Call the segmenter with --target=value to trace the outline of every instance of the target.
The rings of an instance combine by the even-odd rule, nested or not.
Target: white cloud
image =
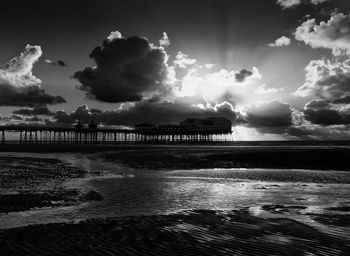
[[[212,64],[206,64],[205,63],[204,68],[209,69],[211,69],[216,65]]]
[[[20,56],[14,58],[9,61],[4,67],[0,68],[0,84],[5,84],[17,88],[26,87],[40,84],[41,80],[33,75],[32,71],[34,63],[39,59],[42,54],[41,46],[32,46],[28,44],[25,48],[24,52],[21,53]]]
[[[114,41],[112,40],[123,38],[122,34],[118,31],[112,31],[108,37],[107,38],[108,41]]]
[[[295,36],[296,40],[302,41],[307,44],[314,48],[322,48],[331,49],[333,54],[336,56],[338,56],[342,54],[346,54],[350,55],[350,14],[345,16],[342,12],[334,15],[326,22],[321,22],[317,25],[315,19],[310,19],[306,21],[296,29]]]
[[[213,70],[213,65],[203,64],[183,53],[179,52],[172,64],[176,67],[181,67],[184,74],[183,77],[177,77],[177,87],[173,90],[175,98],[188,97],[194,97],[205,101],[210,104],[217,104],[225,101],[234,105],[236,110],[242,110],[246,104],[249,104],[258,100],[271,100],[276,98],[276,94],[283,90],[283,88],[266,88],[266,86],[261,83],[262,76],[259,71],[258,68],[254,67],[250,70],[245,69],[237,70],[229,70],[225,69],[217,70]]]
[[[212,103],[216,103],[224,101],[234,102],[234,103],[251,98],[251,93],[253,93],[256,88],[261,77],[261,75],[256,67],[253,67],[252,71],[245,70],[237,71],[223,69],[219,71],[202,74],[200,69],[196,68],[191,68],[187,74],[182,80],[180,89],[176,92],[176,96],[180,97],[191,96],[196,96],[202,98],[207,101]]]
[[[294,94],[302,97],[313,96],[330,101],[338,99],[343,97],[350,96],[350,68],[347,64],[350,60],[342,62],[338,60],[331,61],[329,60],[322,59],[318,60],[312,60],[305,69],[306,71],[306,79],[304,85],[298,88]]]
[[[285,89],[283,88],[266,88],[266,85],[264,84],[260,86],[255,89],[254,92],[260,94],[265,94],[276,93],[280,91],[282,91]]]
[[[179,52],[178,52],[176,56],[174,61],[173,62],[174,65],[180,68],[182,68],[184,69],[195,64],[196,64],[197,60],[195,59],[189,58],[189,56],[188,55],[181,52],[181,51]]]
[[[49,95],[40,87],[41,83],[41,80],[33,75],[32,72],[33,66],[38,60],[42,54],[41,46],[35,46],[27,45],[24,50],[19,56],[12,59],[2,67],[0,69],[0,106],[30,106],[36,104],[51,104],[64,103],[65,101],[62,97]]]
[[[330,0],[277,0],[277,4],[278,4],[284,9],[292,8],[297,6],[301,4],[308,4],[317,5],[325,2],[332,1]]]
[[[162,38],[159,40],[159,45],[165,47],[171,46],[170,45],[170,41],[166,32],[163,32]]]
[[[53,61],[49,60],[50,59],[45,59],[44,62],[48,64],[53,64]]]
[[[332,0],[311,0],[311,3],[316,5],[319,4],[330,1]]]
[[[277,4],[279,4],[282,8],[286,9],[284,8],[290,8],[298,5],[301,4],[302,1],[300,0],[277,0]]]
[[[291,44],[291,39],[285,36],[280,37],[282,38],[275,39],[277,40],[273,43],[267,44],[271,47],[276,47],[287,46]]]

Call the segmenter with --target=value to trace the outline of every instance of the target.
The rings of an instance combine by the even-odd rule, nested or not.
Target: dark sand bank
[[[56,145],[18,145],[14,144],[0,145],[0,151],[11,152],[70,152],[101,153],[101,157],[105,160],[114,162],[131,168],[161,170],[186,169],[219,168],[268,168],[291,169],[340,170],[346,171],[350,170],[350,165],[348,160],[350,153],[350,147],[348,142],[291,142],[257,142],[213,145],[212,144],[192,145],[152,145],[146,144],[88,145],[64,145],[60,144]]]
[[[0,178],[0,186],[1,190],[24,191],[43,190],[43,189],[60,187],[62,183],[68,179],[84,177],[86,170],[81,166],[74,165],[55,158],[41,158],[39,154],[38,157],[34,157],[0,156],[0,169],[1,173]]]
[[[101,154],[102,157],[109,161],[117,162],[132,168],[152,169],[159,170],[187,169],[222,168],[267,168],[290,169],[340,170],[349,171],[350,167],[348,159],[350,155],[350,148],[334,147],[318,147],[314,146],[302,147],[298,146],[290,147],[272,146],[268,147],[264,146],[258,146],[256,147],[187,147],[165,148],[149,148],[127,149],[118,151],[111,153]]]
[[[339,236],[335,233],[325,232],[309,225],[287,218],[279,217],[277,213],[270,213],[278,217],[262,218],[251,214],[248,209],[229,211],[195,210],[169,215],[146,216],[100,219],[92,219],[75,224],[62,223],[30,226],[0,231],[0,255],[153,255],[347,255],[350,250],[349,237]],[[279,206],[266,206],[271,211],[277,210]]]
[[[5,144],[0,144],[0,152],[40,152],[44,153],[51,152],[90,152],[114,150],[135,149],[167,149],[172,148],[176,149],[187,148],[235,148],[239,150],[246,148],[290,148],[310,148],[333,147],[346,147],[350,148],[350,141],[237,141],[235,142],[223,142],[203,143],[195,144],[197,143],[185,144],[155,144],[136,143],[101,144],[29,144],[20,144],[17,142],[13,142]]]
[[[84,167],[71,164],[58,159],[52,158],[28,157],[0,156],[0,213],[16,212],[37,208],[67,206],[74,205],[87,200],[94,200],[100,198],[91,191],[84,194],[78,189],[67,189],[63,188],[63,183],[72,179],[81,178],[85,177],[86,171]]]

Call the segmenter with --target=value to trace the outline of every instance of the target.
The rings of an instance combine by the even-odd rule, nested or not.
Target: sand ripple
[[[286,218],[262,218],[250,215],[247,209],[232,211],[192,210],[169,215],[111,218],[103,220],[89,220],[75,224],[52,224],[31,226],[0,231],[0,255],[347,255],[346,252],[350,251],[350,238],[345,236],[341,237],[322,232],[308,225]]]

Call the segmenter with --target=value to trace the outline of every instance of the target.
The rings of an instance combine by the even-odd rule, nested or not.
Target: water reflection
[[[103,195],[104,201],[85,203],[77,206],[35,210],[21,213],[0,214],[0,223],[4,223],[5,227],[21,226],[30,224],[80,220],[90,218],[96,218],[114,216],[166,214],[186,209],[237,209],[248,208],[250,213],[255,216],[271,216],[271,211],[267,211],[262,208],[264,205],[301,206],[305,208],[286,208],[282,211],[273,213],[298,219],[310,220],[307,214],[322,214],[325,208],[338,205],[349,201],[350,195],[350,184],[336,184],[340,176],[350,180],[350,173],[338,172],[332,172],[327,177],[327,172],[322,172],[287,170],[258,170],[250,169],[171,171],[164,171],[134,170],[117,164],[105,162],[96,155],[70,154],[59,154],[47,154],[39,157],[57,157],[66,161],[85,166],[92,175],[88,179],[76,180],[67,183],[66,186],[95,190]],[[330,180],[334,179],[334,183],[321,184],[312,182],[322,176],[322,180]],[[309,182],[298,182],[305,178]],[[30,155],[38,157],[37,153]]]
[[[278,183],[270,184],[266,182],[246,181],[218,180],[171,177],[167,177],[163,174],[159,175],[163,177],[144,178],[126,179],[113,178],[105,180],[92,180],[90,184],[94,187],[106,197],[104,201],[96,203],[91,209],[83,209],[89,211],[94,209],[101,213],[111,211],[117,215],[130,215],[167,213],[177,211],[184,209],[229,209],[268,204],[274,204],[291,205],[295,204],[313,207],[317,206],[322,207],[339,203],[349,198],[349,185],[326,184],[322,187],[308,186],[300,186],[300,184],[286,183]]]

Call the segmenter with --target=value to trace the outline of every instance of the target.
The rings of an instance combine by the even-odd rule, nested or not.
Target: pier
[[[123,129],[101,128],[70,128],[54,127],[32,126],[0,126],[0,140],[2,145],[10,142],[21,144],[124,144],[150,144],[195,143],[203,143],[218,142],[233,141],[231,131],[217,130],[194,130],[178,127],[161,127],[150,129]]]

